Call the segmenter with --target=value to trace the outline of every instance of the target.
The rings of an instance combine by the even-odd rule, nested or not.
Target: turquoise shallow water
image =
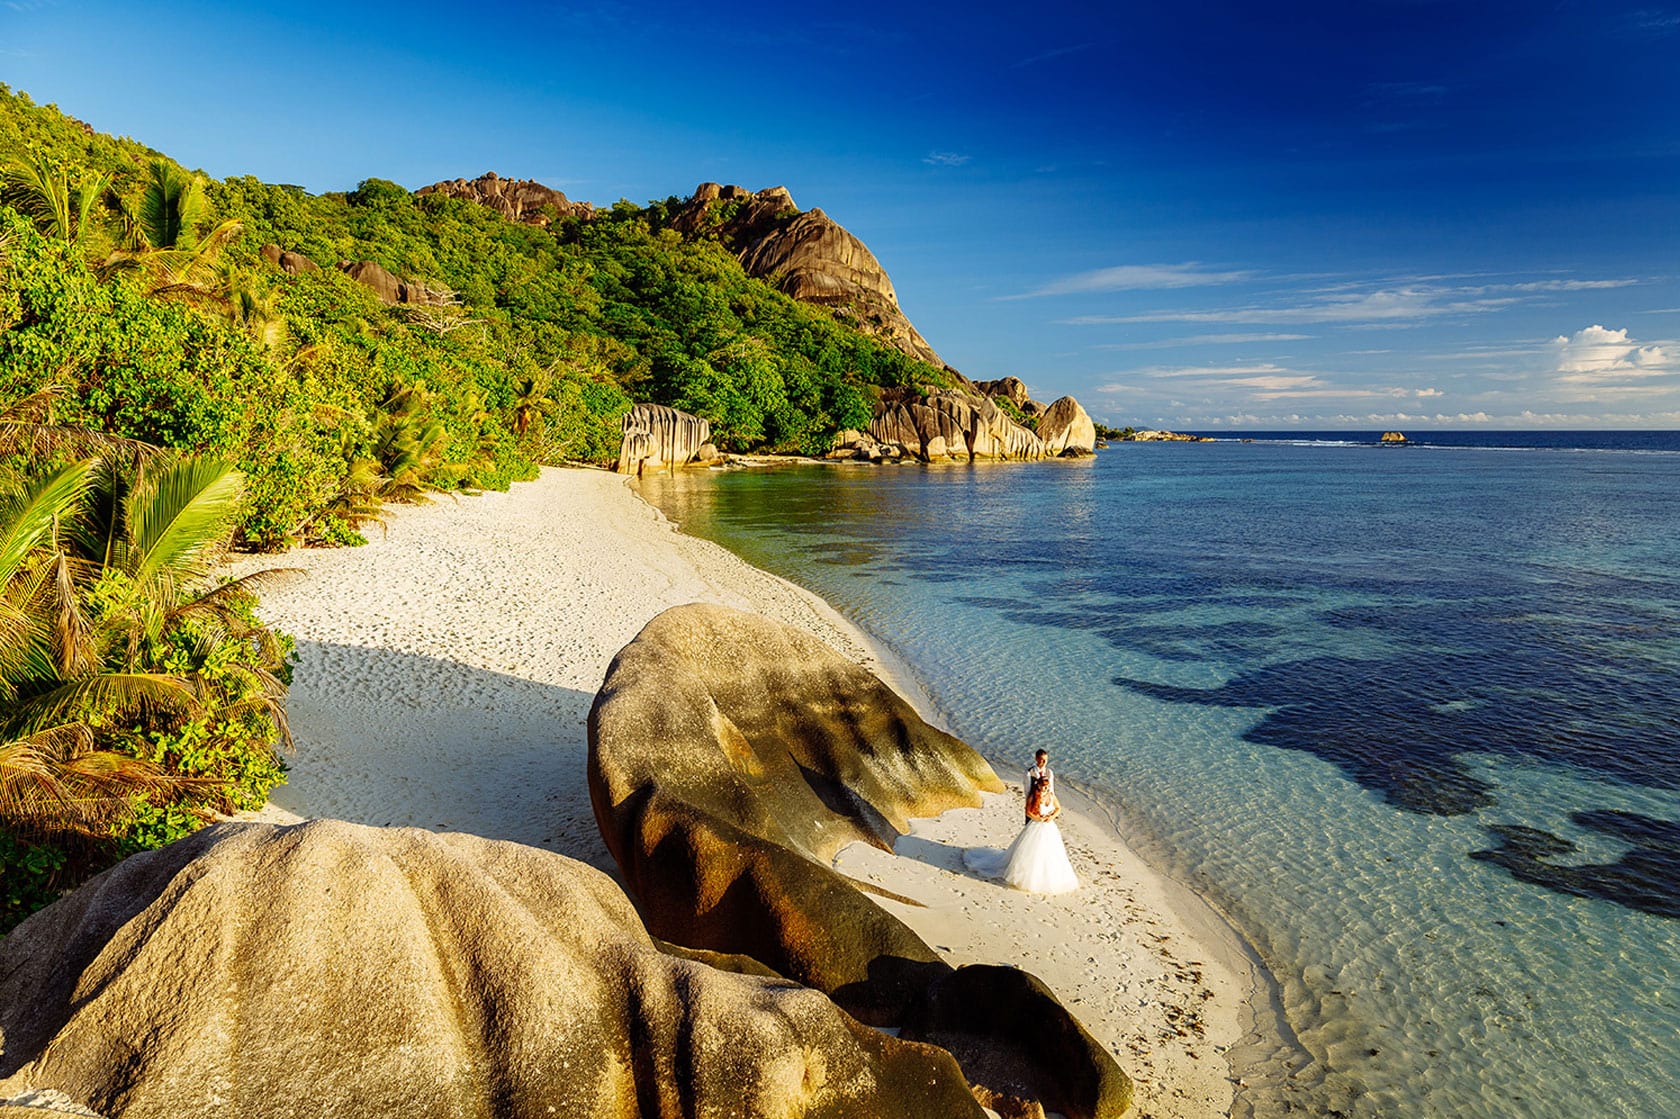
[[[1680,504],[1680,459],[1657,451],[1366,447],[1286,444],[1121,445],[1092,459],[1020,465],[690,472],[645,479],[642,492],[679,524],[821,594],[906,659],[955,731],[995,758],[1021,759],[1038,743],[1054,747],[1059,769],[1114,805],[1130,840],[1227,912],[1277,977],[1287,1027],[1299,1040],[1252,1073],[1242,1106],[1258,1115],[1341,1112],[1361,1116],[1656,1116],[1680,1113]]]

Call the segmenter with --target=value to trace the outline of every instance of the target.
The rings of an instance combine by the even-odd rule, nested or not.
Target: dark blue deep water
[[[646,480],[643,493],[681,525],[821,593],[909,661],[955,731],[1002,760],[1053,743],[1062,769],[1115,806],[1130,839],[1228,913],[1269,964],[1306,1062],[1261,1078],[1245,1104],[1260,1114],[1336,1109],[1359,1115],[1666,1115],[1680,1111],[1680,433],[1408,433],[1416,446],[1375,447],[1378,433],[1289,433],[1198,444],[1120,444],[1090,460],[1008,465],[697,472]]]

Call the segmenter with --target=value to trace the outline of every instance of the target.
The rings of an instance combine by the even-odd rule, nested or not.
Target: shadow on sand
[[[305,817],[333,817],[365,824],[464,832],[553,850],[604,869],[615,869],[597,830],[587,791],[585,721],[594,696],[590,693],[424,655],[301,640],[288,707],[297,750],[287,758],[288,780],[270,796],[274,806]]]

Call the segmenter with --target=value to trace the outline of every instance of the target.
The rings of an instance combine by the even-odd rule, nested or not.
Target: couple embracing
[[[1007,850],[992,848],[972,849],[964,853],[965,862],[972,870],[990,877],[999,877],[1012,887],[1030,892],[1052,894],[1069,892],[1078,888],[1078,880],[1070,864],[1055,818],[1061,813],[1047,751],[1041,749],[1036,752],[1033,766],[1026,771],[1025,826]]]

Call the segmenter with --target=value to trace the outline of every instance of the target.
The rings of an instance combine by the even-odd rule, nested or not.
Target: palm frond
[[[137,793],[169,793],[204,782],[167,774],[150,761],[115,751],[96,749],[96,736],[86,723],[72,722],[49,726],[24,737],[0,743],[0,818],[10,830],[25,837],[72,833],[98,838],[108,833],[110,825],[130,814]]]
[[[78,181],[74,198],[75,210],[75,229],[74,240],[77,245],[90,246],[92,231],[99,227],[94,215],[109,181],[109,177],[101,173],[95,173]]]
[[[69,240],[72,229],[72,213],[71,192],[67,177],[44,157],[14,160],[5,170],[0,180],[0,201],[29,218],[39,231],[51,239]]]
[[[105,189],[107,180],[103,174],[82,175],[73,185],[68,173],[43,155],[28,159],[15,160],[0,173],[0,201],[28,217],[42,234],[51,239],[75,246],[83,244],[96,224],[93,220],[94,209]]]
[[[302,568],[275,568],[256,572],[212,588],[168,611],[166,622],[196,621],[211,628],[209,635],[214,639],[225,636],[242,641],[255,641],[259,653],[266,662],[279,663],[278,640],[272,631],[260,621],[252,622],[241,616],[238,609],[243,602],[254,597],[254,588],[276,585],[284,585],[305,574]]]
[[[71,558],[60,552],[50,563],[52,596],[57,601],[53,619],[52,638],[59,676],[66,679],[77,678],[92,671],[98,652],[92,627],[82,610],[78,584]]]
[[[15,705],[5,723],[16,736],[27,736],[54,726],[97,718],[162,715],[185,716],[197,709],[199,700],[190,680],[165,674],[127,672],[101,674],[87,679],[67,682],[43,694]]]
[[[58,401],[69,393],[66,385],[61,379],[0,408],[0,454],[21,454],[32,459],[46,459],[65,452],[80,458],[109,458],[128,464],[139,464],[159,454],[160,449],[148,443],[74,426],[54,423],[53,413]],[[58,376],[65,377],[70,370],[63,368]]]
[[[20,493],[0,495],[0,590],[9,584],[41,542],[56,526],[59,521],[74,511],[87,492],[93,464],[90,460],[64,466],[36,480]]]
[[[27,613],[0,596],[0,704],[9,701],[16,693],[16,682],[25,678],[29,661],[28,646],[34,631],[33,618]]]
[[[134,214],[137,225],[148,247],[155,249],[191,249],[195,243],[196,228],[204,219],[207,207],[200,178],[184,171],[160,157],[150,164],[147,179]]]
[[[222,533],[235,511],[243,490],[243,476],[226,462],[191,458],[146,468],[124,503],[126,534],[131,550],[128,559],[129,572],[138,583],[147,583],[161,576],[179,583],[204,575],[203,557],[214,546],[222,542]]]
[[[296,749],[284,703],[288,690],[285,684],[268,671],[235,665],[235,672],[247,676],[260,686],[261,690],[259,694],[229,705],[226,710],[230,714],[251,710],[255,710],[268,717],[273,724],[278,738],[275,748],[289,753]]]

